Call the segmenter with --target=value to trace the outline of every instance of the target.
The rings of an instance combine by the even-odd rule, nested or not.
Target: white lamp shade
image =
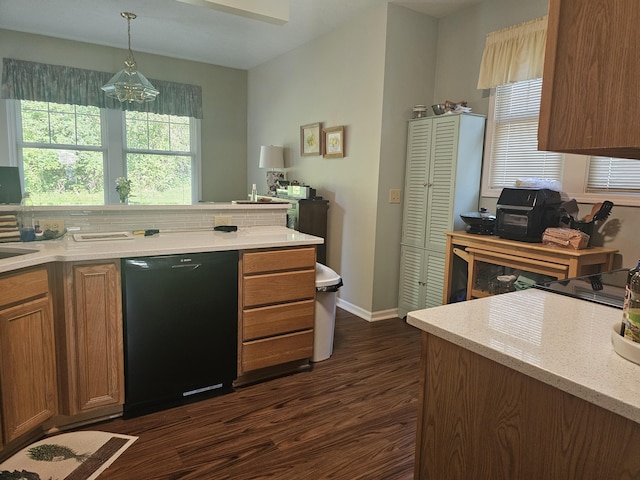
[[[262,145],[260,151],[259,168],[263,168],[280,169],[284,168],[284,164],[283,147],[279,146],[266,146]]]

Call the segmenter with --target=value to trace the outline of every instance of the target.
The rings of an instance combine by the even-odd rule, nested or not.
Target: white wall
[[[247,71],[134,52],[139,68],[147,78],[193,84],[202,86],[204,117],[201,122],[202,132],[202,170],[203,176],[202,199],[208,201],[228,201],[242,197],[245,191],[246,175],[246,133],[247,111],[246,91]],[[115,73],[123,68],[127,52],[124,50],[0,29],[0,57],[4,57]],[[7,126],[3,106],[4,102],[0,102],[0,156],[7,151]],[[7,161],[0,157],[0,165]]]
[[[406,141],[406,124],[414,104],[426,102],[433,87],[433,66],[435,58],[435,19],[396,6],[372,8],[367,14],[328,34],[278,58],[249,71],[248,189],[252,182],[264,187],[265,172],[257,168],[260,144],[284,145],[286,152],[287,178],[307,183],[316,188],[319,194],[330,201],[327,244],[328,264],[343,277],[344,285],[339,291],[340,305],[366,318],[374,318],[377,312],[391,310],[395,313],[397,298],[401,205],[388,205],[388,188],[403,188]],[[320,121],[326,127],[345,125],[345,158],[300,157],[299,126]]]

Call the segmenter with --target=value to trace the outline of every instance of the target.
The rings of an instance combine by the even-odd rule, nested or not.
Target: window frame
[[[105,196],[103,205],[119,205],[120,201],[115,188],[111,188],[118,177],[126,176],[126,156],[129,151],[125,143],[126,135],[125,111],[113,109],[100,108],[102,127],[101,131],[102,139],[102,149],[88,148],[94,151],[103,151],[103,163],[105,183]],[[5,99],[4,105],[6,109],[7,129],[7,150],[9,161],[8,166],[18,166],[20,173],[22,188],[24,192],[24,168],[22,158],[22,138],[21,105],[20,100]],[[191,159],[191,204],[197,204],[201,196],[201,120],[189,116]]]
[[[594,204],[608,199],[616,205],[625,206],[640,206],[640,194],[612,192],[606,192],[596,193],[587,191],[587,186],[589,162],[591,157],[582,155],[564,153],[563,158],[563,177],[561,181],[563,190],[563,198],[574,199],[579,203]],[[494,122],[496,94],[495,88],[490,89],[483,158],[481,186],[481,196],[489,198],[498,198],[503,188],[493,189],[489,187],[489,180],[494,129]]]

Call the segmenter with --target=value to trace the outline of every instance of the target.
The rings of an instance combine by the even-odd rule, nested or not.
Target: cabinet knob
[[[426,183],[424,183],[423,186],[425,187],[429,187],[433,186],[433,184],[428,182]]]

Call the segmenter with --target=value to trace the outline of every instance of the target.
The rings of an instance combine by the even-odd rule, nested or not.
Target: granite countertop
[[[74,240],[72,233],[66,234],[63,238],[55,240],[46,240],[22,243],[18,242],[0,244],[0,253],[4,250],[25,250],[34,252],[23,255],[0,259],[0,273],[56,261],[77,261],[174,254],[284,247],[323,244],[325,239],[303,233],[281,226],[240,227],[236,232],[225,232],[209,230],[203,231],[189,231],[161,232],[153,236],[135,235],[131,239],[90,241],[81,242]]]
[[[531,289],[411,312],[407,316],[408,323],[420,329],[608,410],[640,424],[640,366],[621,357],[612,349],[611,336],[613,325],[621,320],[622,310],[535,289]]]

